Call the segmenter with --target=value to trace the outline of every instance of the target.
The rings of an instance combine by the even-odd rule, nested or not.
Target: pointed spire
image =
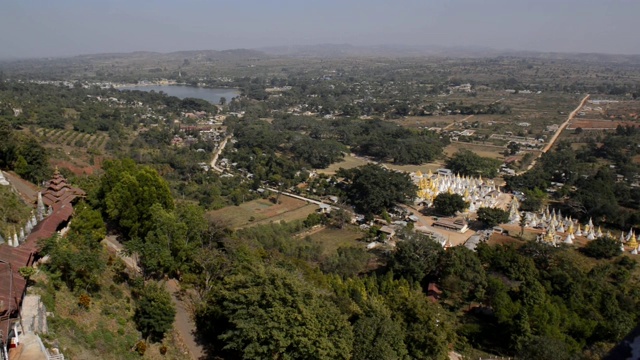
[[[44,218],[45,214],[45,206],[42,197],[42,193],[40,192],[38,192],[37,203],[37,219],[40,221]]]
[[[564,241],[564,243],[569,245],[573,244],[572,238],[570,234],[568,234]]]
[[[632,233],[631,238],[627,244],[627,246],[634,248],[637,248],[638,246],[637,240],[634,232],[632,230]]]

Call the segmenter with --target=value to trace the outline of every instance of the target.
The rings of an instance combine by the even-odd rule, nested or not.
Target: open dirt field
[[[391,169],[400,171],[409,172],[415,172],[419,170],[425,174],[429,169],[433,172],[437,171],[437,169],[444,167],[444,163],[438,162],[429,163],[418,165],[398,165],[385,163],[384,165]]]
[[[223,222],[228,223],[231,228],[238,228],[271,222],[290,221],[306,218],[309,214],[313,213],[318,207],[312,204],[285,196],[280,196],[280,204],[274,204],[270,201],[266,199],[259,199],[244,203],[238,206],[230,206],[209,212],[214,218],[219,219]]]
[[[488,157],[496,159],[504,159],[503,152],[505,148],[491,145],[474,144],[462,142],[453,142],[445,148],[444,152],[448,157],[454,154],[460,149],[466,149],[470,150],[476,154],[484,157]]]
[[[401,126],[409,128],[423,128],[438,127],[443,128],[458,121],[462,120],[467,117],[463,115],[451,115],[447,116],[411,116],[404,118],[390,121]]]
[[[628,121],[616,121],[589,119],[573,119],[566,129],[573,130],[577,128],[581,128],[584,130],[615,130],[619,125],[624,126],[636,126],[640,125],[640,122]]]

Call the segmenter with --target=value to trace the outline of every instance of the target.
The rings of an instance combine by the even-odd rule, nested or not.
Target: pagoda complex
[[[418,187],[416,198],[417,202],[423,203],[427,206],[432,206],[434,200],[440,193],[454,193],[462,196],[464,200],[469,203],[469,212],[475,212],[481,207],[496,207],[498,204],[498,197],[502,194],[499,189],[492,180],[483,180],[482,177],[476,178],[466,176],[454,175],[433,174],[430,169],[426,175],[419,171],[411,174],[413,180]]]

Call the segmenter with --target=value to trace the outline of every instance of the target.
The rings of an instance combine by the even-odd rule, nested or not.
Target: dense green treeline
[[[351,151],[363,156],[368,156],[380,161],[388,161],[400,164],[419,164],[431,161],[442,155],[442,150],[446,143],[434,133],[425,130],[420,132],[402,128],[390,123],[378,120],[355,120],[351,119],[329,120],[321,120],[305,117],[285,117],[275,119],[272,124],[259,120],[230,120],[226,122],[238,142],[235,146],[240,149],[246,148],[250,149],[257,148],[269,153],[286,151],[312,168],[323,168],[341,160],[348,147]]]
[[[38,183],[49,178],[51,172],[48,161],[49,157],[48,153],[45,149],[34,136],[16,131],[7,120],[3,120],[0,116],[0,157],[0,168],[13,170],[19,175],[33,182]]]

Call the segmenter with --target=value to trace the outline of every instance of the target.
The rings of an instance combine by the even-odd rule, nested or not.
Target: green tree
[[[439,283],[445,297],[451,300],[455,307],[461,307],[473,301],[478,301],[483,299],[487,284],[486,275],[485,270],[476,253],[463,246],[457,246],[449,249],[440,259],[438,266],[438,271]]]
[[[539,211],[544,204],[546,198],[546,194],[538,188],[531,190],[525,190],[524,193],[525,197],[521,204],[521,209],[525,211],[531,211],[535,212]]]
[[[102,199],[104,208],[107,215],[112,220],[131,238],[142,237],[151,229],[152,205],[158,204],[164,209],[174,209],[174,204],[168,184],[155,170],[148,167],[135,165],[131,160],[118,160],[105,163],[104,167],[106,172],[102,180],[101,188],[98,194],[99,198]]]
[[[326,272],[336,273],[337,274],[346,277],[356,276],[360,273],[365,271],[371,257],[371,256],[365,249],[357,247],[339,247],[336,254],[327,258],[321,265],[321,269]]]
[[[346,178],[348,182],[347,197],[349,201],[359,212],[370,215],[382,213],[383,210],[389,210],[399,203],[405,203],[414,199],[417,188],[408,175],[409,174],[387,170],[378,165],[370,164],[356,168],[347,170],[341,169],[338,171],[338,175]]]
[[[434,210],[436,214],[446,216],[454,216],[457,212],[461,212],[465,210],[469,205],[469,203],[465,201],[461,195],[453,193],[442,193],[437,195],[433,202]]]
[[[587,245],[580,250],[587,256],[599,259],[608,259],[617,256],[621,254],[620,244],[619,241],[610,237],[601,237],[587,243]]]
[[[505,223],[509,221],[509,214],[507,211],[497,208],[480,207],[477,212],[478,220],[482,221],[486,226],[491,227],[495,226],[499,224]]]
[[[379,305],[379,309],[370,311],[355,322],[353,326],[354,331],[353,360],[380,360],[403,359],[407,358],[408,352],[404,340],[405,335],[404,332],[403,324],[392,318],[389,310]]]
[[[462,175],[473,176],[483,176],[493,178],[497,176],[499,167],[502,163],[498,160],[480,156],[466,149],[460,149],[454,156],[447,160],[446,164],[447,168],[451,169],[454,173],[458,173]]]
[[[134,317],[138,330],[142,333],[144,337],[154,341],[161,341],[166,332],[170,330],[173,324],[176,312],[171,296],[168,291],[156,283],[153,282],[145,285],[139,297],[136,301],[136,307]]]
[[[435,272],[438,262],[444,251],[441,245],[428,236],[419,234],[414,234],[410,238],[397,242],[396,250],[390,255],[389,267],[394,274],[413,281],[422,282],[425,277]]]
[[[345,316],[340,313],[338,309],[321,291],[317,290],[301,279],[299,275],[290,271],[270,267],[256,269],[244,274],[239,274],[226,277],[221,288],[210,292],[210,301],[198,310],[197,320],[199,332],[211,340],[219,339],[218,352],[226,358],[265,359],[283,358],[292,359],[349,359],[352,353],[353,339],[352,329]]]

